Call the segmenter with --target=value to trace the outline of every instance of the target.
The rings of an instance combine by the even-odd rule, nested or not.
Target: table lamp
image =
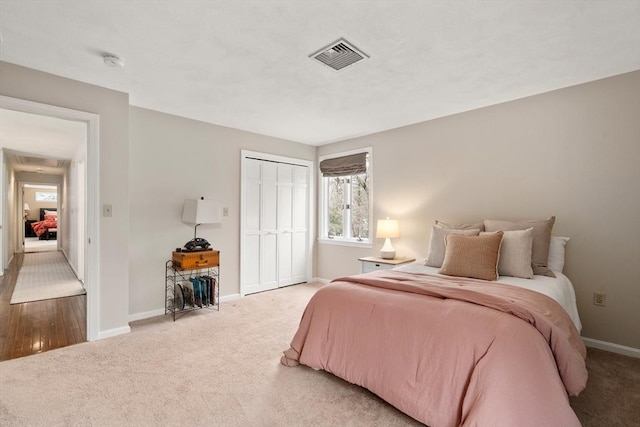
[[[393,220],[388,218],[384,219],[380,219],[377,221],[376,238],[385,238],[385,242],[381,250],[380,254],[381,258],[386,259],[391,259],[395,258],[395,250],[392,245],[390,239],[399,237],[399,224],[397,220]]]
[[[186,249],[192,250],[198,247],[205,249],[210,246],[206,240],[201,238],[197,238],[197,227],[202,224],[214,224],[221,223],[220,207],[217,202],[210,200],[206,200],[202,197],[197,200],[185,200],[184,204],[182,221],[189,224],[194,224],[194,238],[185,244]]]

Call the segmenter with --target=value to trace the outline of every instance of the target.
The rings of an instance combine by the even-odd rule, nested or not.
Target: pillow
[[[549,269],[562,273],[564,265],[565,259],[565,247],[566,243],[571,239],[566,237],[551,236],[548,261],[547,265]]]
[[[44,220],[50,220],[48,221],[54,220],[52,221],[57,221],[57,215],[44,214]]]
[[[534,276],[531,263],[533,232],[533,228],[529,228],[525,230],[504,231],[499,257],[498,268],[499,275],[504,276],[509,276],[530,279]],[[488,234],[488,232],[482,232],[481,235]]]
[[[44,213],[45,217],[47,215],[53,215],[57,216],[57,211],[46,210],[45,208]]]
[[[432,226],[432,230],[428,253],[426,258],[425,265],[433,267],[441,267],[445,256],[445,237],[449,234],[460,234],[477,236],[480,231],[479,229],[467,230],[460,230],[444,228],[438,225]]]
[[[547,266],[548,256],[551,237],[551,231],[555,221],[555,215],[545,220],[524,220],[515,222],[498,220],[484,220],[485,230],[489,232],[496,231],[522,230],[533,227],[532,260],[531,259],[534,274],[555,277],[553,273]]]
[[[446,249],[444,261],[442,267],[438,272],[442,274],[453,276],[467,277],[493,281],[498,279],[498,264],[501,244],[503,236],[503,232],[499,231],[494,233],[487,233],[483,235],[471,236],[456,234],[450,234],[446,236]]]
[[[464,224],[448,224],[437,220],[435,221],[436,225],[449,229],[470,230],[477,229],[481,231],[485,231],[484,223],[482,222],[478,223]]]

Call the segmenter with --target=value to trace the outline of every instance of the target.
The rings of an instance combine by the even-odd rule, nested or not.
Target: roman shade
[[[320,162],[320,169],[323,177],[332,177],[356,175],[367,172],[366,163],[367,152],[364,152],[351,155],[327,159]]]

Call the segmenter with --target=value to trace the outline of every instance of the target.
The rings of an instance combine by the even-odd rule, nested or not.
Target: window
[[[320,168],[322,173],[321,200],[320,204],[321,212],[321,239],[326,239],[336,243],[340,242],[351,244],[370,244],[371,204],[371,148],[366,150],[347,153],[343,153],[322,159],[320,163]]]
[[[39,192],[35,192],[35,201],[38,202],[57,202],[57,193]]]

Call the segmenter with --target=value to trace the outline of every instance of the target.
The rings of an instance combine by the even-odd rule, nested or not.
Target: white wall
[[[555,235],[570,236],[565,272],[574,284],[583,326],[582,336],[640,349],[640,71],[610,78],[326,146],[319,147],[319,156],[373,145],[374,179],[374,218],[389,216],[400,220],[401,238],[393,242],[398,255],[426,257],[431,227],[435,219],[454,222],[478,221],[486,218],[499,219],[545,218],[556,214]],[[383,242],[378,241],[372,250],[318,244],[318,276],[329,279],[358,272],[357,257],[377,254]],[[607,307],[597,307],[591,303],[594,290],[607,292]]]
[[[175,248],[180,247],[193,237],[193,227],[181,222],[183,201],[201,196],[217,199],[223,207],[228,207],[230,216],[224,217],[221,225],[199,226],[197,236],[205,238],[217,249],[221,251],[221,296],[239,294],[240,254],[240,180],[241,150],[245,149],[313,161],[316,153],[315,147],[205,123],[135,107],[130,108],[130,213],[131,223],[129,280],[130,284],[129,309],[132,316],[137,317],[164,311],[164,266]]]

